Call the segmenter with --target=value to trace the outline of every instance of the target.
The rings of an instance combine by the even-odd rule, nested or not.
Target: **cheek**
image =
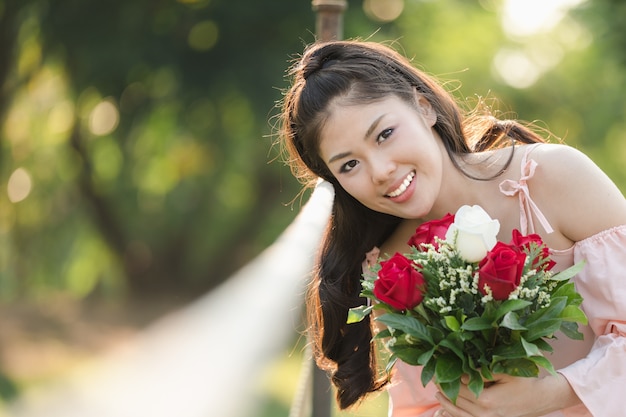
[[[347,178],[338,179],[339,185],[350,195],[358,200],[360,200],[365,193],[363,181],[359,181],[359,175],[354,175],[353,177]]]

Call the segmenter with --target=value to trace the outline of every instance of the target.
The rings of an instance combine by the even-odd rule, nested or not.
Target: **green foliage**
[[[152,294],[198,294],[216,285],[274,240],[297,213],[299,186],[277,157],[273,127],[288,64],[314,38],[315,16],[308,1],[137,0],[90,1],[0,0],[0,185],[0,297],[41,296],[57,291],[81,297],[94,293],[109,296]],[[589,2],[552,33],[525,39],[506,38],[500,22],[500,1],[405,1],[403,13],[393,22],[381,23],[366,16],[359,2],[350,2],[345,15],[344,36],[391,41],[419,66],[436,75],[471,108],[480,97],[496,97],[522,119],[535,120],[591,155],[624,190],[626,183],[624,138],[626,106],[624,100],[623,7],[618,0]],[[567,35],[575,39],[570,45],[560,41],[563,59],[524,91],[510,87],[494,69],[494,61],[503,48],[532,52],[548,41],[563,40]],[[8,195],[9,184],[27,197]]]
[[[29,0],[21,2],[0,2],[0,49],[7,59],[0,59],[0,84],[7,87],[0,101],[2,185],[5,191],[10,179],[27,194],[25,198],[0,194],[0,298],[67,292],[79,298],[95,292],[106,296],[164,294],[169,296],[196,295],[218,284],[272,242],[298,212],[288,206],[300,187],[280,162],[268,163],[276,157],[271,118],[285,84],[284,74],[291,56],[301,51],[303,43],[312,41],[315,16],[308,1],[256,2],[117,0],[106,2],[71,1],[53,5],[43,0]],[[25,174],[26,185],[12,177],[17,171]]]
[[[458,395],[463,374],[469,376],[468,387],[478,397],[486,384],[494,380],[494,374],[528,377],[538,377],[540,367],[555,374],[553,366],[543,355],[543,351],[553,352],[548,342],[560,330],[569,337],[579,340],[583,335],[577,330],[578,323],[587,324],[587,318],[581,309],[582,299],[571,280],[585,266],[582,262],[555,274],[550,271],[542,247],[534,243],[523,249],[527,257],[521,272],[519,285],[503,300],[498,300],[478,289],[479,276],[478,263],[464,262],[450,242],[438,240],[438,250],[430,243],[419,249],[414,247],[406,256],[412,263],[414,269],[423,275],[427,284],[415,290],[423,294],[423,299],[416,307],[398,311],[376,296],[375,290],[378,279],[375,274],[380,267],[380,263],[364,278],[362,295],[372,300],[373,307],[355,307],[348,312],[348,323],[356,322],[377,309],[384,312],[374,313],[374,319],[385,325],[386,329],[375,336],[382,339],[391,353],[389,369],[398,359],[408,364],[422,367],[421,381],[425,385],[432,380],[454,403]],[[397,267],[395,280],[407,272]]]

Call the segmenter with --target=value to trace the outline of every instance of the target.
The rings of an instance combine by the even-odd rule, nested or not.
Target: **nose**
[[[371,171],[372,179],[373,183],[378,184],[382,184],[389,180],[392,176],[396,169],[396,164],[390,159],[383,157],[379,157],[371,162]]]

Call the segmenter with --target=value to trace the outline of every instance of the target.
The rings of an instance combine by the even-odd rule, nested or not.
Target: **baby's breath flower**
[[[550,294],[545,291],[539,291],[538,295],[537,296],[537,301],[540,306],[544,307],[550,304],[551,300],[551,298]]]
[[[456,298],[459,291],[460,290],[454,289],[450,292],[449,305],[455,305],[456,303]]]
[[[478,293],[479,277],[480,277],[478,272],[475,272],[473,276],[472,287],[473,290],[472,291],[473,294],[477,294]]]
[[[475,293],[473,286],[473,282],[472,267],[468,266],[467,268],[461,268],[455,269],[459,276],[459,282],[460,290],[464,293],[468,293],[470,294]]]
[[[446,300],[442,297],[437,297],[439,298],[435,299],[437,306],[442,307],[446,306]]]
[[[492,301],[494,300],[493,295],[491,288],[487,285],[485,285],[483,289],[486,294],[481,298],[481,302],[482,304],[486,304],[487,302]]]
[[[374,282],[372,281],[367,280],[363,280],[362,283],[362,288],[365,290],[373,290],[374,286]]]
[[[540,289],[536,287],[531,289],[529,288],[522,288],[520,292],[521,294],[521,298],[529,300],[532,300],[536,298],[538,293]]]

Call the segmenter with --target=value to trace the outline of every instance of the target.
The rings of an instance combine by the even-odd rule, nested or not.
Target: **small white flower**
[[[490,301],[494,300],[493,295],[491,288],[487,285],[484,286],[484,291],[486,294],[481,299],[481,303],[484,304],[485,304]]]
[[[455,246],[461,258],[469,262],[477,262],[483,259],[489,250],[493,248],[497,241],[496,237],[499,231],[500,227],[498,220],[494,220],[485,212],[483,208],[477,205],[471,206],[464,205],[458,209],[455,215],[455,220],[450,226],[446,234],[446,240]]]
[[[397,338],[395,337],[393,337],[388,340],[387,345],[389,348],[393,347],[396,343],[397,342]]]
[[[537,302],[542,306],[544,307],[550,304],[551,298],[550,294],[544,291],[539,291],[537,298]]]

